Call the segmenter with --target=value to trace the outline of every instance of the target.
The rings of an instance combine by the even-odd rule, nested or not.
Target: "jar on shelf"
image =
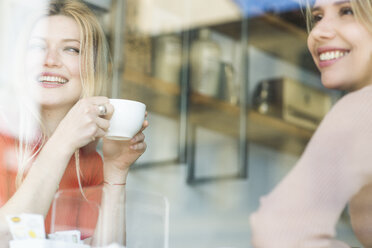
[[[238,105],[239,95],[239,85],[236,84],[235,75],[234,69],[232,63],[226,62],[221,62],[220,82],[219,89],[220,94],[220,98],[234,105]]]
[[[253,94],[253,106],[259,113],[264,114],[268,114],[270,109],[270,101],[272,97],[271,96],[270,92],[269,81],[267,80],[263,80],[257,85]]]
[[[219,46],[216,42],[211,39],[211,31],[207,28],[200,30],[198,39],[193,42],[191,46],[191,53],[190,57],[191,69],[191,86],[192,90],[196,91],[202,94],[214,97],[218,96],[219,80],[220,73],[221,67],[220,65],[221,61],[221,50]]]
[[[166,82],[173,83],[178,83],[180,78],[180,74],[182,63],[182,45],[180,37],[176,35],[167,35],[159,37],[156,41],[155,59],[154,70],[154,76]]]
[[[124,47],[123,51],[124,53],[125,69],[127,70],[139,72],[148,75],[152,75],[152,51],[153,47],[151,37],[143,34],[132,32],[134,33],[130,33],[127,29],[124,38]]]

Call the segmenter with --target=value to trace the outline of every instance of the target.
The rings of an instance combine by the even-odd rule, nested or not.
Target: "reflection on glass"
[[[216,97],[218,92],[220,72],[221,54],[221,50],[218,44],[211,39],[210,34],[210,30],[206,29],[199,30],[199,35],[198,39],[193,42],[191,48],[190,62],[191,64],[191,84],[193,89],[198,92],[209,96]]]
[[[178,84],[180,77],[182,62],[182,46],[180,37],[176,35],[165,35],[158,38],[156,42],[155,57],[155,68],[154,75],[158,78],[170,83],[176,83]]]

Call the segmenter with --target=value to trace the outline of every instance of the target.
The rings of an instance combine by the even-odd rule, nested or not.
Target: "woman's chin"
[[[346,90],[351,86],[343,80],[335,78],[336,77],[328,77],[324,75],[322,75],[321,80],[322,83],[325,88],[337,90]]]

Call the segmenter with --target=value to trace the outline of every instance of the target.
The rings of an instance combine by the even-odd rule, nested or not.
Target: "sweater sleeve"
[[[371,182],[372,170],[372,154],[371,150],[372,134],[372,87],[367,87],[356,92],[351,93],[340,99],[324,119],[313,136],[300,159],[292,170],[276,187],[271,193],[261,199],[259,210],[251,215],[252,242],[255,248],[287,248],[350,247],[334,239],[335,233],[335,226],[342,211],[350,199],[365,185]]]

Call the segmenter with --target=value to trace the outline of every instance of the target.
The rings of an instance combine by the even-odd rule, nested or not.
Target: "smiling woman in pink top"
[[[353,228],[357,237],[365,247],[372,247],[372,221],[370,217],[372,212],[372,23],[372,0],[316,0],[307,6],[309,28],[308,47],[315,63],[320,71],[323,85],[328,88],[348,91],[349,93],[339,100],[322,121],[296,165],[271,193],[261,199],[260,208],[251,216],[252,234],[252,243],[255,248],[298,248],[351,247],[335,239],[335,227],[343,209],[349,203]]]

